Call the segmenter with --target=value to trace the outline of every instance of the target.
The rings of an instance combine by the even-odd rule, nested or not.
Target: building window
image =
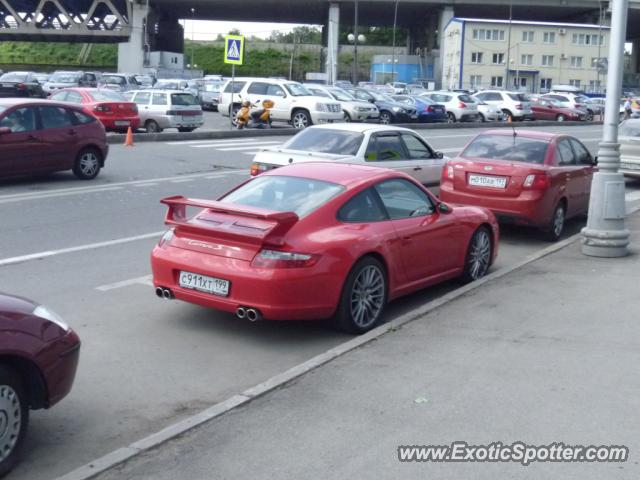
[[[571,56],[570,59],[570,66],[574,68],[582,68],[582,63],[583,57],[577,56]]]
[[[504,64],[504,53],[493,53],[492,58],[492,63],[495,64]]]
[[[491,77],[491,86],[494,87],[502,87],[503,85],[503,77],[501,76],[495,76]]]
[[[601,91],[601,82],[598,80],[590,80],[589,83],[589,91],[593,93],[600,93]]]
[[[552,84],[552,79],[550,78],[541,78],[540,81],[540,92],[543,93],[550,91]]]
[[[522,54],[521,57],[521,64],[524,65],[532,65],[533,63],[533,55],[531,54]]]
[[[477,64],[481,64],[482,62],[483,57],[483,53],[481,52],[472,52],[471,55],[471,63]]]
[[[555,32],[544,32],[543,35],[543,42],[546,44],[555,44]]]
[[[496,29],[495,30],[485,29],[473,29],[473,39],[476,40],[500,41],[504,41],[505,37],[505,31]]]
[[[479,75],[471,75],[470,78],[470,87],[473,88],[477,88],[481,87],[482,81],[482,77]]]
[[[604,44],[603,40],[604,40],[602,35],[592,34],[586,34],[580,33],[582,34],[572,34],[572,43],[576,45],[594,45],[598,46],[598,45],[602,46]]]
[[[554,56],[552,55],[542,55],[542,66],[553,66],[554,58]]]
[[[569,85],[572,86],[579,88],[580,88],[581,84],[580,86],[581,81],[580,80],[572,79],[569,80]]]
[[[533,43],[534,41],[534,31],[523,31],[522,34],[522,42],[529,43]]]

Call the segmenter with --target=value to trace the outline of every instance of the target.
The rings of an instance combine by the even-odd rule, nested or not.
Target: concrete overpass
[[[191,8],[195,9],[194,18],[201,20],[248,21],[318,24],[322,25],[327,52],[327,71],[334,77],[337,70],[338,25],[354,25],[354,0],[67,0],[0,0],[0,40],[111,42],[120,43],[119,58],[119,70],[141,71],[145,60],[145,53],[153,50],[182,52],[184,34],[178,20],[192,17]],[[438,35],[452,16],[488,18],[508,18],[511,4],[513,19],[585,23],[598,23],[600,10],[608,6],[607,2],[595,0],[455,0],[398,0],[398,25],[410,31],[407,53],[414,53],[416,48],[437,54],[439,43]],[[370,26],[390,26],[393,21],[395,0],[358,0],[359,25],[363,29]],[[627,37],[630,42],[640,38],[640,1],[633,1],[629,12]]]

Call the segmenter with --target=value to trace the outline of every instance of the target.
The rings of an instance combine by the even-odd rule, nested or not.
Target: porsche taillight
[[[253,267],[262,268],[303,268],[312,266],[316,264],[319,258],[319,255],[291,252],[287,252],[276,250],[262,249],[254,258],[251,264]]]

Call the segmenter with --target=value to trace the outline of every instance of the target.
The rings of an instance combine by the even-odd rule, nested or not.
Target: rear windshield
[[[356,155],[364,137],[362,133],[330,129],[305,129],[283,145],[283,148],[288,149],[342,155]]]
[[[468,145],[462,154],[463,157],[471,157],[484,158],[496,160],[517,161],[538,164],[543,164],[548,146],[548,141],[528,138],[516,135],[496,135],[484,134],[477,137]]]
[[[475,103],[474,99],[469,96],[469,95],[464,94],[462,95],[458,95],[458,99],[463,102],[474,103]]]
[[[81,74],[77,73],[73,73],[57,72],[52,75],[49,81],[55,83],[77,83],[80,79]]]
[[[91,97],[96,101],[127,101],[125,97],[121,94],[117,92],[110,90],[96,90],[94,91],[88,92]]]
[[[522,94],[515,94],[509,93],[507,94],[512,100],[516,101],[525,102],[529,101],[528,97],[526,95]]]
[[[199,105],[199,103],[193,95],[188,93],[175,93],[171,95],[171,104],[173,105],[188,106]]]
[[[207,92],[219,92],[220,90],[220,84],[216,83],[215,84],[205,83],[203,89]]]
[[[220,202],[243,205],[276,211],[294,211],[300,219],[322,206],[344,190],[343,186],[328,182],[313,179],[283,176],[267,175],[257,177],[221,199]]]
[[[155,84],[154,89],[176,90],[180,90],[180,83],[178,82],[166,82],[160,81]]]
[[[0,81],[21,82],[22,82],[26,81],[28,74],[26,73],[8,72],[1,76],[0,77]]]
[[[117,85],[125,85],[126,81],[124,77],[118,76],[107,76],[103,75],[102,80],[102,82],[106,84]]]

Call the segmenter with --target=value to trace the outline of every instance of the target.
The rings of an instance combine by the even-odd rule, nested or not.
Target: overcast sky
[[[185,30],[185,38],[190,39],[193,37],[197,40],[215,40],[218,34],[226,34],[232,29],[238,29],[244,36],[255,36],[265,38],[269,36],[273,30],[278,30],[284,33],[290,32],[295,27],[299,24],[271,23],[243,22],[215,21],[198,21],[184,20]]]

